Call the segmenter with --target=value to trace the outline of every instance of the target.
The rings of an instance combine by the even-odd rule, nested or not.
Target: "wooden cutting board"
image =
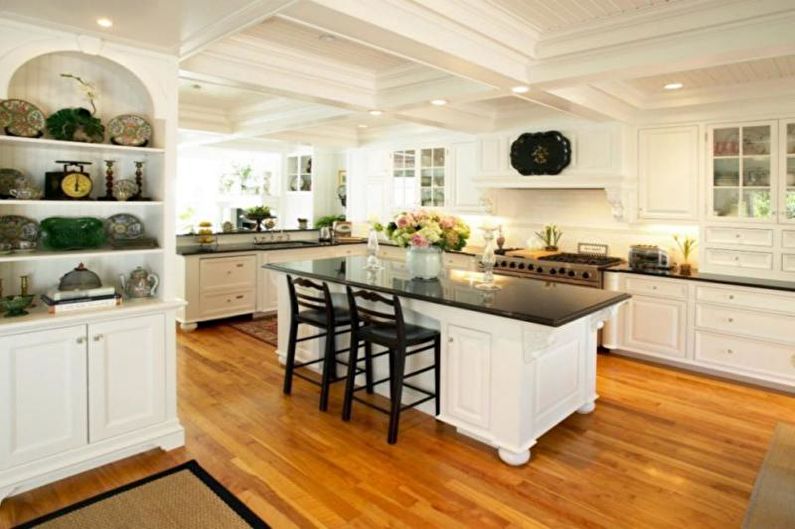
[[[518,257],[530,259],[535,259],[549,255],[560,253],[560,251],[535,250],[525,249],[519,249],[506,252],[506,256],[514,257]]]

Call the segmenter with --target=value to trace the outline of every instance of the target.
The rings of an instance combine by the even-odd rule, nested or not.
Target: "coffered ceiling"
[[[637,123],[690,118],[725,107],[739,112],[758,104],[777,109],[795,102],[795,43],[791,28],[795,26],[795,4],[790,0],[445,0],[276,0],[212,2],[196,1],[125,3],[115,0],[65,0],[44,11],[36,2],[0,0],[0,11],[7,16],[61,25],[178,54],[181,58],[180,121],[183,130],[207,134],[201,142],[274,139],[355,145],[408,131],[444,130],[461,133],[477,133],[559,117]],[[113,17],[114,27],[106,31],[96,30],[96,16]],[[662,88],[670,83],[682,83],[677,91]],[[518,86],[527,88],[520,94],[511,91]]]

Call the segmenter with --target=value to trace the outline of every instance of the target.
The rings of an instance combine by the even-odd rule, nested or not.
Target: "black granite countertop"
[[[474,287],[474,281],[481,275],[473,272],[445,269],[438,280],[428,281],[407,279],[405,265],[399,261],[382,260],[385,269],[369,274],[364,268],[367,259],[362,256],[347,257],[267,264],[265,268],[304,277],[367,289],[493,315],[555,327],[561,326],[630,298],[628,294],[538,280],[496,275],[495,280],[504,288],[491,292],[482,291]]]
[[[789,281],[766,279],[718,274],[703,273],[695,271],[690,275],[683,275],[670,271],[657,271],[632,269],[627,265],[621,265],[604,270],[607,272],[618,272],[666,278],[679,279],[742,286],[784,291],[795,292],[795,282]]]
[[[367,242],[363,240],[330,243],[326,243],[315,241],[288,241],[259,244],[255,244],[250,242],[244,243],[221,244],[216,247],[204,247],[197,245],[177,248],[176,253],[180,255],[198,255],[240,252],[258,251],[291,250],[308,248],[329,247],[354,244],[363,244]]]

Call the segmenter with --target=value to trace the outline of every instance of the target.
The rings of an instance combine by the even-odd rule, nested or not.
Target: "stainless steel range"
[[[590,253],[561,253],[546,255],[538,255],[538,253],[524,250],[507,251],[504,255],[498,255],[494,270],[495,274],[507,275],[567,283],[596,288],[603,288],[603,269],[622,263],[623,259]]]

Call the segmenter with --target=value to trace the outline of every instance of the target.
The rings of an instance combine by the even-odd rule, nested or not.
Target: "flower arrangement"
[[[416,248],[424,248],[435,247],[445,250],[461,250],[465,245],[471,233],[470,229],[461,218],[451,215],[446,215],[435,212],[420,209],[409,212],[400,212],[393,221],[384,226],[377,222],[372,227],[377,231],[384,231],[388,238],[401,247],[410,246]]]

